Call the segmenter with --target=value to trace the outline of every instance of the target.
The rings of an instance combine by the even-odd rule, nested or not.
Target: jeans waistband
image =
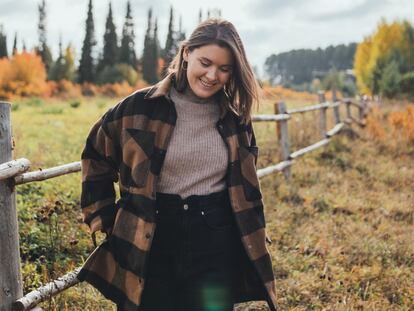
[[[205,207],[212,206],[219,204],[225,205],[229,203],[228,189],[218,192],[211,193],[206,195],[191,195],[183,200],[180,195],[176,194],[161,193],[159,192],[156,193],[156,202],[157,208],[162,208],[174,210],[177,209],[191,210],[198,209],[201,207]]]

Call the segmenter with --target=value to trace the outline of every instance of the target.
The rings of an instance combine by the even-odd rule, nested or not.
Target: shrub
[[[44,108],[41,113],[44,114],[62,114],[64,110],[62,109],[64,108],[58,107],[51,106],[51,107]]]
[[[112,84],[116,83],[120,83],[124,81],[127,81],[129,85],[133,85],[137,82],[138,78],[138,74],[130,65],[124,64],[117,64],[113,66],[108,66],[103,69],[98,75],[97,80],[98,84],[105,84],[109,83]]]
[[[40,96],[47,95],[49,90],[46,81],[46,69],[40,57],[34,53],[24,52],[20,54],[15,54],[11,60],[3,59],[1,61],[0,67],[5,67],[0,70],[0,96],[5,97],[11,97],[11,95],[24,96]]]
[[[77,100],[70,102],[70,107],[74,108],[78,108],[81,104],[82,103],[78,100]]]

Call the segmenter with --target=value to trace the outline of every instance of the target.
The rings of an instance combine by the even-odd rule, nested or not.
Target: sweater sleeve
[[[84,221],[90,228],[92,234],[99,230],[108,233],[112,228],[116,213],[115,195],[114,182],[118,182],[118,174],[119,168],[116,161],[117,157],[116,152],[117,148],[108,130],[108,119],[110,119],[111,110],[109,110],[91,129],[87,138],[85,146],[81,156],[82,187],[81,200],[81,207]]]

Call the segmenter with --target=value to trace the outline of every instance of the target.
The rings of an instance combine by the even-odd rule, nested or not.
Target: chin
[[[212,96],[217,93],[220,89],[221,88],[205,89],[203,86],[197,85],[193,88],[192,89],[195,95],[201,98],[207,98]]]

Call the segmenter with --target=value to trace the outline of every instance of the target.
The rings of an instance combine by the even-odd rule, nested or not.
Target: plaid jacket
[[[160,172],[169,142],[177,117],[174,105],[167,96],[173,76],[171,75],[152,87],[137,91],[109,110],[91,129],[81,156],[82,178],[81,206],[84,219],[93,233],[100,230],[110,233],[107,237],[93,252],[87,259],[78,275],[79,280],[88,282],[98,289],[103,295],[118,304],[120,310],[139,310],[140,301],[145,282],[146,263],[156,227],[155,219],[156,179]],[[242,302],[254,300],[266,300],[271,310],[276,311],[276,292],[271,260],[266,244],[265,222],[263,210],[263,202],[256,170],[258,151],[251,122],[243,124],[235,111],[222,109],[221,116],[216,125],[219,132],[228,146],[229,160],[226,177],[232,209],[239,229],[241,240],[245,250],[239,257],[241,270],[236,302]],[[120,198],[116,203],[115,197],[114,184],[119,180]],[[222,100],[226,100],[223,93]]]

